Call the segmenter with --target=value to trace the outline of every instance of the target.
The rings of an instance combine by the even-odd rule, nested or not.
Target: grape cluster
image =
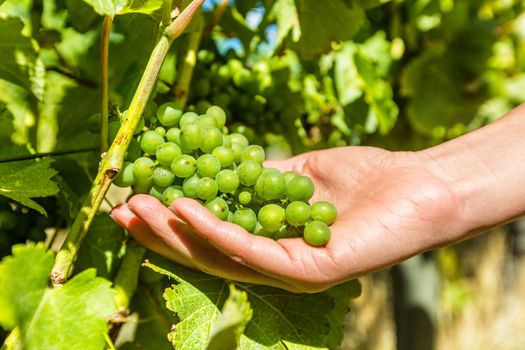
[[[192,111],[184,113],[173,103],[164,103],[157,109],[155,117],[149,119],[150,127],[140,131],[130,147],[121,171],[113,183],[124,188],[130,185],[135,193],[147,193],[157,198],[167,206],[171,205],[176,198],[185,197],[196,199],[220,219],[232,222],[252,233],[276,239],[302,236],[310,245],[319,246],[326,244],[330,237],[329,225],[335,221],[337,215],[336,208],[330,203],[323,201],[307,204],[314,193],[314,184],[309,178],[291,171],[283,173],[273,168],[264,168],[265,152],[261,146],[250,144],[245,136],[239,133],[228,134],[226,124],[226,114],[220,106],[210,106],[201,116]]]

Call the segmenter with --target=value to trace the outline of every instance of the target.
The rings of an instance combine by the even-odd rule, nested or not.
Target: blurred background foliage
[[[417,150],[435,145],[480,127],[500,117],[525,99],[525,0],[333,0],[325,2],[312,0],[208,0],[197,23],[173,46],[163,66],[152,100],[145,114],[155,110],[156,105],[183,95],[190,110],[203,111],[212,103],[227,109],[229,127],[266,146],[269,156],[278,159],[310,150],[349,145],[371,145],[393,150]],[[57,195],[37,200],[47,213],[46,217],[0,196],[0,255],[7,255],[13,243],[44,240],[52,247],[54,234],[70,224],[88,190],[98,164],[99,61],[102,18],[82,0],[0,0],[0,163],[48,154],[53,157],[54,178],[60,189]],[[395,269],[365,277],[363,295],[348,318],[348,333],[342,348],[382,349],[398,347],[402,349],[436,347],[443,349],[517,349],[525,347],[525,304],[515,295],[525,294],[523,259],[523,224],[516,223],[492,234],[416,258]],[[146,15],[133,13],[116,17],[110,38],[110,102],[113,116],[127,107],[158,34],[160,14],[154,11]],[[105,217],[101,217],[80,257],[79,266],[96,266],[110,277],[121,255],[121,233]],[[411,339],[418,325],[428,324],[421,344]],[[189,52],[192,44],[197,46],[194,65],[179,54]],[[410,305],[417,305],[423,316],[410,317]],[[135,301],[144,307],[151,299]],[[180,82],[189,78],[190,88]],[[97,254],[109,250],[111,256]]]

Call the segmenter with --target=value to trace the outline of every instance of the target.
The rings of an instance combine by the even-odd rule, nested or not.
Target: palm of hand
[[[433,247],[449,239],[446,235],[453,230],[441,222],[454,216],[453,198],[444,184],[424,167],[424,162],[411,153],[391,153],[374,148],[360,147],[349,147],[309,153],[283,161],[269,162],[265,165],[283,170],[294,170],[311,178],[316,185],[316,192],[312,200],[327,200],[336,205],[339,213],[337,221],[331,226],[332,238],[325,247],[311,247],[301,239],[286,239],[275,241],[250,234],[237,226],[217,219],[197,202],[186,199],[177,200],[169,210],[152,197],[141,195],[133,197],[127,206],[117,207],[112,214],[113,218],[128,230],[141,243],[155,251],[181,263],[225,278],[271,285],[298,292],[315,292],[392,264],[419,252]]]

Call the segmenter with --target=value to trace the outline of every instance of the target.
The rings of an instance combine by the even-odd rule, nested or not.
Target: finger
[[[133,213],[129,208],[127,204],[121,204],[113,209],[110,215],[117,223],[128,231],[132,237],[142,245],[147,247],[156,252],[171,259],[184,266],[195,269],[197,267],[180,254],[176,254],[176,251],[168,248],[164,241],[157,235],[153,233],[152,229],[140,218]]]
[[[275,168],[282,172],[293,171],[301,174],[306,160],[306,155],[301,155],[293,157],[283,160],[267,160],[263,163],[265,168]]]
[[[320,248],[314,248],[306,245],[303,240],[295,239],[286,239],[277,241],[264,237],[251,234],[234,224],[220,220],[210,213],[197,202],[190,199],[182,198],[176,200],[171,207],[181,219],[187,222],[192,227],[193,231],[232,259],[261,273],[302,288],[303,282],[310,283],[328,278],[319,268],[310,268],[304,269],[305,266],[315,266],[315,260],[320,261],[322,253]],[[313,261],[302,260],[299,253],[294,257],[293,251],[302,252],[310,252]]]
[[[161,244],[159,253],[169,257],[181,255],[185,260],[189,261],[199,269],[204,272],[224,278],[250,283],[268,285],[296,292],[300,291],[292,285],[265,275],[239,264],[224,254],[195,234],[189,225],[182,221],[170,210],[153,197],[145,195],[136,195],[130,199],[128,204],[131,211],[143,220],[151,229],[151,235],[161,240]]]

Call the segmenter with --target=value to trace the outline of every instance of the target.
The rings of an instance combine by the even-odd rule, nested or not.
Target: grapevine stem
[[[173,40],[181,34],[199,9],[204,0],[193,0],[175,20],[167,27],[154,48],[121,126],[107,154],[103,156],[99,169],[88,196],[71,227],[66,239],[57,254],[54,266],[50,274],[50,278],[53,285],[59,285],[67,279],[84,238],[113,180],[119,172],[136,126],[140,119],[146,104],[154,87],[162,64]]]
[[[109,74],[108,70],[109,48],[109,38],[113,20],[113,16],[106,15],[104,18],[101,42],[100,59],[100,76],[101,98],[101,119],[100,148],[101,154],[107,151],[108,147],[108,116],[109,110]]]
[[[178,69],[179,74],[179,78],[173,88],[176,98],[177,103],[182,109],[186,104],[190,86],[197,59],[197,53],[204,30],[204,21],[202,17],[196,18],[197,24],[197,29],[189,35],[188,41],[183,59]]]

